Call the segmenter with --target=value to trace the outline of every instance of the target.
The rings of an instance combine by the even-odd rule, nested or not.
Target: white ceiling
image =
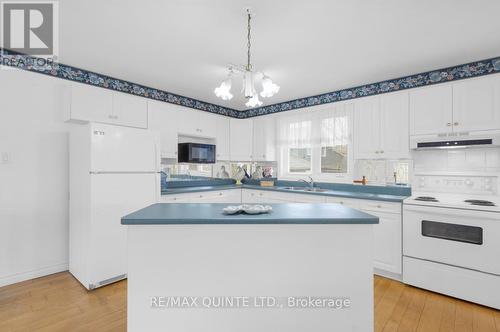
[[[317,1],[221,0],[60,0],[60,62],[205,101],[237,109],[245,109],[244,100],[239,92],[241,81],[233,83],[233,101],[222,101],[214,96],[213,90],[226,76],[226,63],[244,64],[246,60],[246,19],[243,7],[250,6],[255,14],[253,21],[253,64],[256,69],[264,71],[282,88],[276,96],[263,100],[266,105],[364,84],[488,58],[500,55],[500,0],[327,0]]]

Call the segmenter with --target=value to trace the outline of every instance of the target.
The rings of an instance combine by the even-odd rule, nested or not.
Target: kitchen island
[[[122,224],[128,226],[128,331],[216,331],[220,332],[315,331],[373,331],[373,287],[372,246],[373,228],[378,222],[378,218],[365,213],[336,204],[293,204],[272,204],[272,213],[259,215],[224,215],[221,210],[228,204],[154,204],[122,218]]]

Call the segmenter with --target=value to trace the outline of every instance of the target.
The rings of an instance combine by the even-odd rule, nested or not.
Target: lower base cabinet
[[[166,203],[227,203],[238,204],[242,203],[257,204],[286,203],[337,203],[379,217],[379,224],[374,226],[374,263],[375,273],[400,280],[402,272],[402,207],[401,203],[356,199],[308,194],[281,192],[269,190],[247,189],[227,189],[201,192],[166,195],[161,196],[161,202]]]

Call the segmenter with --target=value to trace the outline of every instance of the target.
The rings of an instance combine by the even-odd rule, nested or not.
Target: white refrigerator
[[[158,202],[160,195],[160,173],[159,138],[157,134],[148,130],[94,123],[82,125],[73,125],[70,134],[69,154],[70,158],[70,214],[69,237],[69,271],[89,290],[126,278],[127,270],[127,235],[126,226],[120,225],[121,217],[146,206]]]

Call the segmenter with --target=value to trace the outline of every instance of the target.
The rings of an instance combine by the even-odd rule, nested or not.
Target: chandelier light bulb
[[[243,81],[243,87],[244,95],[246,99],[252,98],[255,94],[254,82],[253,77],[253,73],[250,71],[246,70],[244,74]]]
[[[230,77],[227,78],[227,79],[222,82],[220,86],[214,89],[214,91],[215,95],[223,100],[229,100],[233,98],[233,96],[230,92],[231,86],[232,86],[232,82]]]
[[[263,104],[262,101],[259,100],[258,95],[259,94],[254,94],[253,97],[250,98],[245,105],[250,108],[261,106]]]
[[[264,75],[263,79],[262,80],[262,92],[260,93],[261,97],[271,97],[277,93],[279,91],[280,87],[272,81],[269,77]]]

